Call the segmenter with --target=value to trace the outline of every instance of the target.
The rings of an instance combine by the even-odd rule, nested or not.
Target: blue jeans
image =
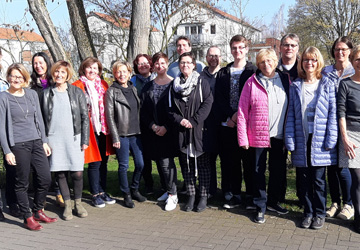
[[[133,135],[135,136],[120,137],[120,149],[116,149],[116,155],[118,162],[119,166],[118,173],[120,188],[121,191],[125,193],[130,193],[127,175],[127,171],[129,167],[129,149],[133,157],[135,166],[135,167],[130,188],[135,190],[139,188],[139,185],[144,164],[142,152],[142,147],[141,140],[139,135]]]
[[[97,142],[98,149],[99,149],[102,161],[94,162],[88,164],[88,177],[90,189],[91,194],[95,195],[106,191],[107,175],[107,168],[108,156],[106,156],[106,136],[102,133],[101,132],[99,136],[95,134],[95,135]]]
[[[304,217],[325,217],[326,213],[326,194],[327,196],[326,187],[326,182],[325,178],[326,174],[326,167],[315,167],[310,165],[307,167],[296,167],[296,173],[299,182],[297,186],[299,187],[298,193],[304,206]]]
[[[334,203],[335,202],[339,205],[341,205],[341,193],[342,195],[343,205],[347,204],[352,206],[352,199],[350,191],[352,181],[350,172],[348,168],[341,168],[340,169],[338,165],[332,165],[334,166],[329,166],[327,169],[328,182],[329,190],[332,202]],[[341,188],[341,192],[340,194],[340,190]]]

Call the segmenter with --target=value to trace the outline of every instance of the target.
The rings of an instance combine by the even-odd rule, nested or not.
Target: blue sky
[[[245,9],[244,15],[251,19],[262,19],[265,24],[269,24],[271,21],[275,13],[277,13],[281,5],[285,3],[284,14],[284,19],[287,20],[287,12],[289,7],[295,5],[296,0],[241,0],[244,2],[248,2]],[[28,6],[26,0],[0,0],[0,24],[7,23],[23,23],[25,10]],[[56,1],[47,0],[47,7],[53,21],[56,26],[60,26],[65,29],[70,27],[70,23],[66,4],[66,0],[54,0]],[[229,0],[219,0],[217,6],[220,6],[222,10],[234,15],[235,14]],[[28,11],[25,17],[30,23],[31,28],[34,28],[36,32],[39,32],[35,24],[32,20],[31,14]]]

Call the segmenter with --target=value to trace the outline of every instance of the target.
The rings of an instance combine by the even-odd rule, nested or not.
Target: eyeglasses
[[[289,47],[294,48],[298,46],[299,45],[295,44],[282,44],[282,46],[286,48],[291,48]]]
[[[340,52],[341,51],[345,52],[349,50],[349,48],[337,48],[333,50],[336,52]]]
[[[246,46],[242,46],[244,47],[231,47],[231,50],[235,50],[236,52],[237,49],[242,50],[246,48]]]
[[[212,59],[221,57],[219,56],[221,55],[219,55],[208,55],[206,56]]]
[[[260,62],[260,64],[265,65],[266,64],[270,64],[274,62],[274,61],[270,59],[266,59],[266,60]]]
[[[304,59],[303,62],[306,63],[313,62],[311,63],[315,63],[319,60],[315,59]]]
[[[141,67],[143,66],[147,66],[150,64],[147,62],[145,62],[143,63],[136,64]]]
[[[20,81],[24,80],[24,77],[20,76],[15,76],[11,75],[8,77],[12,80],[16,80]]]
[[[181,60],[180,65],[190,65],[194,63],[192,62],[188,62],[182,61]]]

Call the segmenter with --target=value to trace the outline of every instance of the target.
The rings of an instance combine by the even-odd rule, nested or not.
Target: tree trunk
[[[130,62],[134,60],[137,54],[142,53],[147,53],[148,48],[148,44],[150,29],[150,0],[132,0],[132,7],[131,24],[130,29],[129,40],[127,48],[127,57]]]
[[[79,54],[80,60],[81,61],[90,56],[96,57],[96,51],[92,41],[88,24],[84,7],[82,0],[74,0],[70,1],[66,1],[68,9],[71,22],[71,29],[76,42]]]
[[[48,47],[54,62],[61,59],[66,60],[70,59],[67,56],[57,32],[51,19],[48,12],[43,0],[28,0],[29,8],[30,12],[32,15],[39,29],[41,34],[45,41]]]

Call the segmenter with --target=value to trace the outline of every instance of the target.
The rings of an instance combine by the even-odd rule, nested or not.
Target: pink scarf
[[[102,85],[101,80],[99,76],[98,75],[94,81],[92,81],[88,80],[85,76],[81,76],[80,79],[85,85],[87,90],[88,95],[90,99],[91,111],[91,120],[92,120],[95,132],[99,135],[100,133],[100,126],[101,124],[101,132],[106,135],[110,134],[109,133],[109,132],[105,117],[104,100],[105,90],[103,86]],[[95,93],[92,94],[92,90],[94,86],[98,96],[98,106],[94,105],[96,102],[94,96]],[[100,124],[99,122],[99,116],[100,118]]]

